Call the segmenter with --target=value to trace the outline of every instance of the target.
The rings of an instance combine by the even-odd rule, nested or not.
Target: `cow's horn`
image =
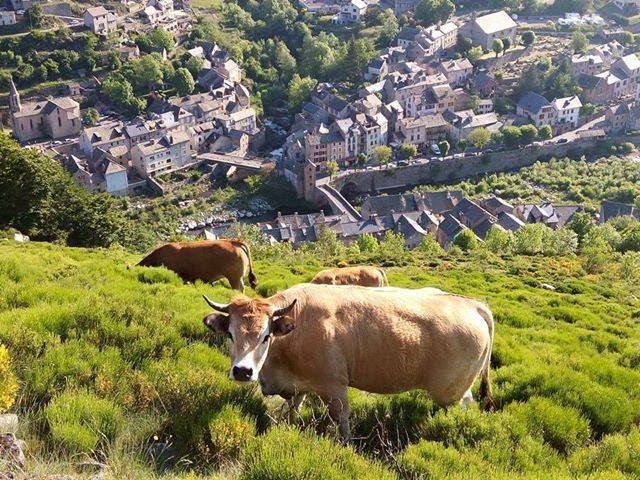
[[[210,307],[217,311],[224,313],[228,313],[229,305],[230,304],[219,304],[212,301],[205,295],[203,295],[204,300],[207,302]]]

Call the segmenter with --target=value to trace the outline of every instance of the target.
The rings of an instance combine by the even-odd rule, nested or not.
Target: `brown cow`
[[[227,240],[211,240],[192,242],[178,242],[166,244],[156,249],[139,262],[138,266],[163,266],[177,273],[183,280],[192,282],[199,280],[206,282],[213,282],[221,278],[227,278],[232,288],[244,291],[243,276],[248,272],[249,283],[254,290],[258,284],[252,269],[252,263],[249,247],[244,241],[235,239]]]
[[[339,285],[357,285],[367,287],[383,287],[389,285],[385,272],[381,268],[370,266],[357,266],[353,267],[346,267],[322,270],[314,276],[310,283],[318,284]]]
[[[266,299],[235,298],[230,304],[217,304],[204,297],[215,312],[203,318],[205,325],[215,332],[229,336],[232,361],[230,378],[240,381],[259,381],[263,394],[283,396],[293,410],[298,407],[306,393],[316,393],[328,406],[330,417],[339,424],[341,434],[346,440],[350,436],[348,416],[347,387],[353,387],[372,393],[396,393],[419,388],[425,389],[438,404],[445,405],[472,400],[470,389],[477,377],[481,376],[479,396],[492,405],[489,368],[493,339],[493,317],[488,307],[481,302],[430,288],[411,290],[389,287],[372,289],[356,286],[339,286],[300,284]]]

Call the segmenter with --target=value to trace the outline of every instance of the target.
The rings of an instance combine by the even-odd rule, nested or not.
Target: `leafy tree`
[[[491,133],[491,138],[490,143],[494,145],[500,145],[503,143],[504,139],[503,133],[499,131],[496,131]]]
[[[116,71],[120,69],[122,65],[122,62],[120,58],[119,52],[111,50],[107,55],[107,68],[111,71]]]
[[[465,104],[465,108],[472,110],[477,114],[478,110],[480,102],[480,97],[476,95],[470,95]]]
[[[85,113],[84,118],[86,123],[91,126],[95,125],[99,120],[100,118],[98,111],[93,108],[88,108],[86,112]]]
[[[527,124],[520,127],[520,142],[523,146],[531,144],[538,136],[538,131],[534,124]]]
[[[25,12],[31,28],[35,29],[42,28],[44,24],[44,14],[43,7],[39,4],[36,3]]]
[[[286,44],[281,41],[276,41],[275,45],[274,58],[275,65],[280,73],[280,77],[287,82],[291,80],[296,71],[297,61],[290,52]]]
[[[162,27],[158,27],[151,31],[148,35],[149,40],[152,46],[160,50],[165,49],[168,53],[173,49],[175,45],[175,41],[172,33],[169,32]]]
[[[410,159],[414,158],[417,154],[417,148],[415,145],[411,144],[403,144],[400,148],[400,152],[403,158],[406,159]]]
[[[505,52],[509,50],[510,47],[511,49],[511,42],[510,38],[504,38],[502,39],[503,47],[503,51]]]
[[[377,41],[379,47],[383,48],[389,46],[397,36],[399,31],[399,25],[398,20],[392,9],[385,9],[379,14],[378,18],[380,26],[380,32]]]
[[[505,146],[510,149],[514,149],[519,147],[521,143],[521,128],[514,126],[505,126],[501,131],[503,135],[503,139]]]
[[[360,168],[363,168],[365,165],[368,159],[367,160],[367,155],[361,152],[362,153],[359,153],[356,160],[357,164]]]
[[[447,140],[444,140],[440,142],[439,141],[438,146],[442,156],[445,157],[449,154],[450,150],[451,149],[450,144]]]
[[[202,70],[204,66],[204,60],[198,57],[190,57],[184,65],[191,74],[193,78],[197,78]]]
[[[568,228],[574,231],[577,235],[579,244],[582,246],[584,239],[594,226],[593,220],[590,214],[583,212],[578,212],[573,215],[571,222],[568,224]]]
[[[175,73],[172,79],[172,85],[175,89],[178,96],[182,96],[187,95],[193,92],[195,88],[195,82],[191,74],[188,69],[184,68],[178,68]]]
[[[106,247],[117,241],[125,243],[124,235],[128,227],[122,210],[118,205],[118,201],[106,194],[91,194],[76,185],[60,164],[32,149],[23,149],[5,134],[0,133],[0,224],[15,228],[37,240],[50,241],[66,241],[69,245],[80,246]]]
[[[594,114],[595,112],[595,107],[593,104],[589,103],[584,103],[580,109],[580,115],[583,116],[590,116]]]
[[[387,230],[382,240],[380,241],[378,250],[382,259],[387,260],[397,260],[404,256],[406,252],[405,247],[405,240],[402,234],[396,233],[390,230]]]
[[[306,101],[315,86],[317,81],[310,77],[302,77],[298,74],[295,74],[292,78],[288,88],[289,109],[293,112],[297,112],[305,101]]]
[[[484,54],[483,50],[481,46],[477,46],[470,48],[466,55],[468,60],[473,64],[477,63],[483,55]]]
[[[380,165],[387,165],[391,161],[392,157],[392,149],[385,145],[379,145],[373,149],[372,156],[375,162],[376,162]]]
[[[449,0],[421,0],[416,4],[414,16],[417,20],[431,24],[447,21],[456,9],[454,3]]]
[[[496,58],[497,58],[499,54],[505,50],[503,41],[499,39],[494,39],[491,47],[495,54],[496,54]]]
[[[470,38],[459,35],[457,39],[457,49],[461,54],[466,55],[472,47],[473,46],[473,42]]]
[[[366,253],[375,252],[378,248],[378,243],[376,239],[372,234],[364,234],[359,236],[356,243],[360,252]]]
[[[631,251],[640,252],[640,224],[637,224],[623,233],[621,242],[619,248],[620,252],[626,252]]]
[[[512,241],[513,241],[511,233],[495,226],[492,226],[487,233],[483,245],[484,248],[493,253],[504,255],[510,253]]]
[[[426,234],[418,246],[417,250],[423,253],[434,256],[439,255],[443,253],[443,249],[437,241],[434,235],[430,234]]]
[[[125,74],[128,79],[131,83],[136,91],[142,91],[148,88],[152,88],[161,83],[164,77],[163,64],[163,60],[155,54],[150,54],[141,57],[128,63],[126,67],[127,72]]]
[[[525,46],[529,46],[533,45],[536,39],[536,36],[535,32],[531,30],[528,30],[522,33],[522,41]]]
[[[489,142],[491,138],[491,133],[485,128],[476,128],[469,133],[468,137],[468,141],[476,147],[476,148],[481,149],[485,147]]]
[[[542,125],[538,131],[538,137],[543,140],[546,140],[552,138],[552,130],[551,126],[547,125]]]
[[[328,172],[331,179],[339,172],[339,166],[337,162],[333,160],[332,160],[328,162],[327,161],[326,167]]]
[[[478,246],[478,240],[475,234],[472,230],[468,228],[464,228],[461,232],[457,234],[452,243],[454,245],[465,251],[475,250]]]
[[[344,59],[344,71],[346,74],[347,79],[356,82],[361,76],[366,66],[373,57],[374,53],[374,48],[371,43],[364,39],[351,39],[347,45],[347,53]]]
[[[628,155],[634,152],[635,151],[635,147],[633,143],[629,142],[625,142],[621,144],[619,148],[622,153]]]
[[[589,41],[587,37],[583,32],[579,31],[575,31],[572,35],[571,39],[570,44],[571,49],[576,53],[585,52],[589,45]]]

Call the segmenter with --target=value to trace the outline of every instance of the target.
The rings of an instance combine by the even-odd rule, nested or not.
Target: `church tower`
[[[20,95],[13,81],[12,77],[10,77],[9,90],[10,88],[9,95],[9,105],[11,113],[19,112],[21,109],[21,104]]]

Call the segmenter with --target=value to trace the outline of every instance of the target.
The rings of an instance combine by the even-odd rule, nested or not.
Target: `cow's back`
[[[324,270],[320,272],[313,278],[312,283],[318,284],[337,285],[357,285],[367,287],[380,287],[385,285],[384,277],[379,269],[375,267],[363,266],[359,267],[347,267]]]
[[[169,243],[158,248],[140,263],[142,265],[149,257],[153,263],[146,263],[150,266],[163,266],[174,271],[182,278],[187,281],[201,280],[207,282],[231,275],[237,275],[239,271],[241,277],[244,270],[244,259],[242,250],[232,241],[224,240],[214,240],[210,241],[186,242]]]
[[[392,393],[417,388],[427,388],[438,402],[447,403],[461,397],[480,371],[491,343],[490,334],[485,321],[478,310],[483,304],[470,299],[444,293],[434,289],[407,290],[388,287],[376,289],[358,287],[303,284],[284,291],[272,298],[277,304],[286,305],[297,297],[296,316],[296,327],[291,334],[274,342],[276,361],[279,355],[290,359],[293,377],[306,379],[311,377],[311,382],[342,381],[351,386],[375,393]],[[460,376],[465,378],[464,385],[460,385]]]

